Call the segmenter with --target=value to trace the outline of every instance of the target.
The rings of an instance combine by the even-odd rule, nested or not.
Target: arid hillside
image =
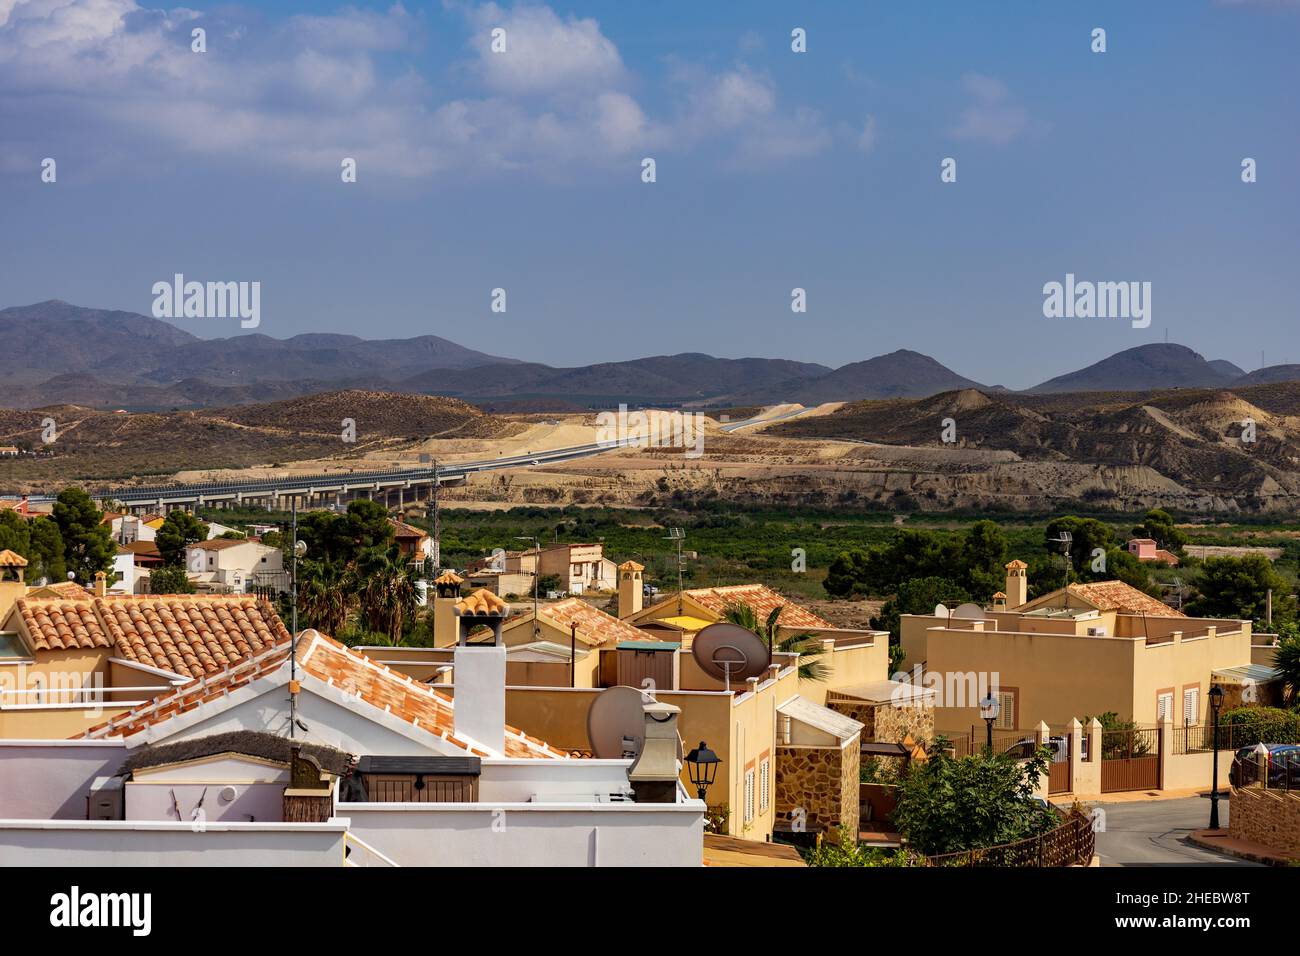
[[[119,480],[205,469],[236,469],[326,457],[353,458],[385,448],[430,438],[497,439],[522,431],[523,426],[489,414],[456,399],[359,391],[338,391],[283,401],[230,408],[163,413],[106,412],[75,406],[58,406],[29,411],[0,410],[0,445],[15,445],[25,451],[20,457],[0,459],[0,490],[10,494],[72,481],[110,479]],[[41,435],[52,420],[54,441],[44,442]],[[355,423],[355,441],[344,440],[353,437],[348,421]]]

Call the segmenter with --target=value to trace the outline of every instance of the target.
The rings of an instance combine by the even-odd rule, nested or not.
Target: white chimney
[[[469,738],[499,753],[504,753],[505,739],[505,710],[506,648],[502,645],[457,645],[454,650],[454,703],[453,714],[455,735]]]

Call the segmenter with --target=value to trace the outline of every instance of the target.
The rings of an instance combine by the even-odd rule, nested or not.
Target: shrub
[[[1233,726],[1232,739],[1234,747],[1252,746],[1257,743],[1300,743],[1300,713],[1279,708],[1250,706],[1226,711],[1221,718],[1222,724]]]

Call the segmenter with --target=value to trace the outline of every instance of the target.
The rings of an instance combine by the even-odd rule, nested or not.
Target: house
[[[503,598],[509,595],[531,595],[534,587],[535,574],[494,570],[490,568],[467,572],[465,582],[470,588],[477,589],[484,588]]]
[[[308,629],[292,647],[285,640],[168,694],[116,715],[55,746],[0,740],[0,776],[21,773],[26,787],[0,790],[0,859],[20,856],[31,866],[51,862],[72,850],[84,866],[166,861],[166,865],[697,866],[701,863],[704,806],[677,783],[676,714],[662,706],[646,712],[646,737],[664,745],[629,759],[579,760],[504,722],[503,647],[456,647],[459,679],[455,699]]]
[[[556,544],[522,551],[500,552],[471,566],[470,571],[495,571],[510,575],[526,576],[529,582],[528,587],[519,591],[507,591],[501,593],[523,593],[531,588],[531,576],[555,577],[560,580],[559,590],[575,594],[589,590],[604,591],[613,590],[617,584],[616,567],[613,561],[604,557],[602,543],[588,544]]]
[[[389,522],[393,529],[395,541],[404,557],[412,563],[422,564],[434,558],[434,543],[432,537],[422,529],[404,522],[404,514],[399,514],[396,519],[390,517]]]
[[[201,592],[224,593],[242,593],[258,583],[273,586],[280,584],[285,572],[281,550],[246,539],[224,539],[218,538],[190,545],[186,550],[186,565],[190,579]]]
[[[1127,541],[1127,550],[1140,561],[1147,562],[1156,562],[1175,567],[1179,565],[1179,558],[1174,554],[1157,546],[1157,542],[1153,539],[1147,538],[1134,538]]]
[[[985,609],[970,603],[938,615],[901,615],[900,628],[906,666],[936,691],[936,722],[940,729],[968,727],[979,722],[979,701],[991,690],[999,700],[998,726],[1010,729],[1035,727],[1040,720],[1056,727],[1085,716],[1114,712],[1121,719],[1148,725],[1168,719],[1176,725],[1201,724],[1207,717],[1206,696],[1211,685],[1239,683],[1237,669],[1251,665],[1251,622],[1242,620],[1191,618],[1121,581],[1072,584],[1028,602],[1024,562],[1014,561],[1007,565],[1007,598]]]
[[[732,836],[761,841],[798,826],[834,835],[842,823],[852,831],[858,826],[858,769],[864,748],[880,745],[887,755],[902,756],[902,737],[933,711],[920,707],[876,720],[870,732],[851,706],[874,716],[874,707],[896,707],[891,697],[873,706],[850,695],[888,682],[888,642],[886,633],[839,629],[761,584],[701,590],[683,596],[683,609],[699,617],[670,625],[653,613],[677,619],[676,596],[645,610],[644,616],[616,617],[577,597],[541,605],[534,616],[531,605],[501,625],[500,638],[505,647],[506,720],[570,753],[591,753],[588,718],[594,700],[609,687],[630,686],[642,690],[648,699],[678,707],[680,732],[688,748],[703,740],[722,760],[716,781],[706,794],[714,827]],[[776,607],[800,626],[784,633],[815,633],[828,676],[824,683],[800,678],[797,654],[776,652],[766,673],[731,686],[704,671],[690,651],[696,632],[721,619],[730,603],[744,599],[769,613]],[[449,649],[372,647],[355,649],[418,679],[430,681],[453,696],[461,693]],[[631,560],[616,568],[623,608],[642,598],[641,566]],[[805,795],[815,789],[820,794],[814,806]],[[827,784],[833,763],[835,785]],[[681,783],[690,784],[683,768]]]
[[[179,595],[108,596],[106,575],[96,579],[94,593],[66,583],[27,589],[0,551],[0,734],[0,738],[63,738],[176,687],[207,678],[278,643],[288,642],[288,632],[268,603],[250,597]]]

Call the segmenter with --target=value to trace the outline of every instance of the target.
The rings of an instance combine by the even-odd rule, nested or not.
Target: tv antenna
[[[1065,572],[1065,579],[1064,586],[1068,588],[1072,566],[1072,558],[1071,549],[1073,537],[1072,533],[1063,529],[1056,538],[1048,539],[1049,543],[1054,543],[1059,545],[1064,560]]]

